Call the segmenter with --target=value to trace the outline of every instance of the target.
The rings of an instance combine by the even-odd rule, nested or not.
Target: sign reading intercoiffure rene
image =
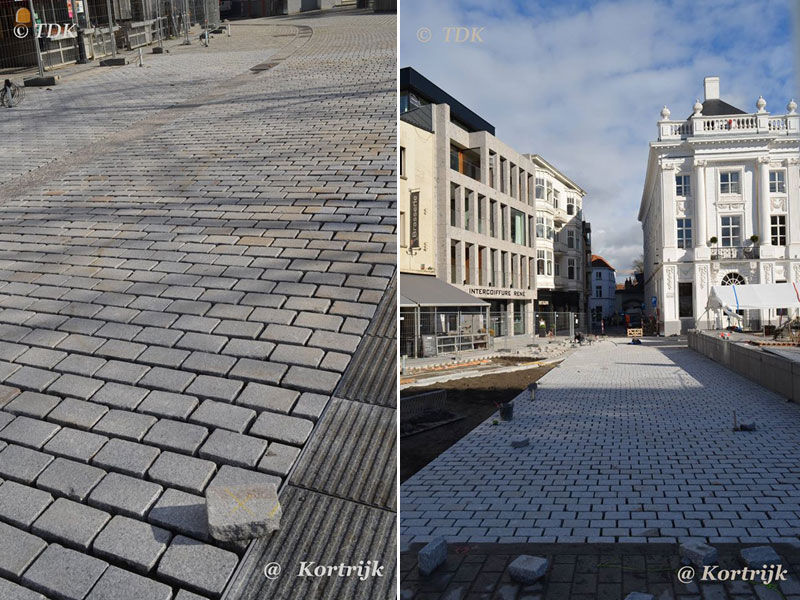
[[[467,292],[472,295],[479,296],[513,297],[517,297],[524,298],[533,297],[533,290],[518,290],[498,288],[490,288],[470,287]]]

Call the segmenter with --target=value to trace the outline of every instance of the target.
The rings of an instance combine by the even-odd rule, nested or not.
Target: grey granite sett
[[[275,442],[269,444],[266,452],[258,465],[257,470],[280,477],[285,477],[291,468],[300,452],[299,448],[282,444]]]
[[[216,429],[208,438],[198,452],[199,456],[213,460],[218,463],[225,463],[245,467],[255,467],[267,447],[267,442],[262,439],[233,432],[222,429]]]
[[[201,596],[195,593],[184,589],[180,589],[174,599],[175,600],[208,600],[207,596]]]
[[[361,339],[359,336],[337,333],[330,331],[316,330],[308,342],[309,346],[313,346],[329,350],[348,352],[352,354],[356,349]]]
[[[140,388],[130,385],[113,382],[107,382],[92,398],[93,402],[101,403],[113,408],[126,409],[131,410],[135,409],[148,393],[147,389]]]
[[[12,444],[10,444],[0,451],[0,476],[27,484],[31,484],[53,459],[51,455]]]
[[[13,526],[0,522],[0,576],[13,579],[18,579],[26,569],[46,547],[46,543],[38,537]]]
[[[99,348],[95,352],[96,355],[108,358],[129,361],[135,360],[146,348],[146,345],[121,340],[109,339]]]
[[[204,497],[168,488],[147,515],[148,522],[203,540],[209,538]]]
[[[60,428],[60,426],[54,424],[24,416],[17,416],[13,421],[0,430],[0,439],[37,449],[40,449],[49,439],[53,437]]]
[[[87,499],[90,505],[103,510],[139,518],[144,518],[147,512],[156,501],[163,490],[162,485],[118,473],[108,473],[91,492]]]
[[[169,347],[151,346],[138,358],[138,361],[151,365],[174,368],[180,367],[186,359],[190,355],[189,351]]]
[[[121,360],[109,360],[94,376],[104,380],[115,382],[122,384],[135,384],[148,372],[149,368],[148,366]]]
[[[183,536],[177,536],[172,542],[158,565],[158,574],[167,580],[179,585],[216,597],[220,595],[238,563],[238,557],[234,553],[211,546]]]
[[[226,401],[231,402],[237,395],[243,386],[243,382],[230,379],[206,375],[199,375],[192,383],[187,390],[188,393],[192,393],[202,398]]]
[[[172,589],[167,585],[122,569],[112,565],[108,567],[85,600],[172,600]]]
[[[271,355],[270,360],[274,362],[285,363],[291,365],[300,365],[312,367],[317,367],[323,359],[325,353],[322,349],[286,344],[278,344]]]
[[[84,462],[88,462],[103,446],[108,441],[108,437],[101,435],[72,428],[64,427],[56,433],[54,437],[48,441],[43,450],[54,455],[61,456]]]
[[[30,391],[24,391],[2,409],[10,413],[39,418],[45,417],[61,400],[59,397]]]
[[[145,437],[143,442],[163,448],[190,454],[194,454],[208,434],[208,429],[199,425],[166,419],[162,419],[152,426]]]
[[[48,370],[25,366],[16,371],[9,377],[5,379],[6,383],[28,390],[42,392],[54,381],[58,378],[58,374]]]
[[[55,600],[83,600],[109,565],[101,560],[56,544],[51,544],[25,573],[22,579],[23,584],[47,595]]]
[[[47,600],[46,597],[34,591],[6,580],[4,579],[0,579],[0,597],[4,600]]]
[[[136,337],[134,341],[146,344],[153,344],[161,346],[171,347],[183,334],[183,332],[159,327],[145,327]]]
[[[148,477],[154,481],[192,493],[202,493],[216,471],[216,466],[214,462],[174,453],[164,450],[148,471]]]
[[[217,375],[225,375],[235,363],[236,359],[230,356],[201,352],[194,352],[183,362],[183,368],[194,371]]]
[[[31,526],[32,533],[39,535],[45,539],[67,545],[84,551],[88,549],[92,541],[110,518],[109,514],[91,507],[63,498],[57,498]]]
[[[272,484],[279,486],[281,481],[280,477],[251,470],[228,465],[223,465],[209,485],[219,487],[230,487],[249,486],[260,487]]]
[[[241,339],[231,339],[226,345],[222,352],[228,355],[263,360],[267,359],[274,348],[275,344],[263,341],[256,341]]]
[[[145,434],[157,421],[155,417],[138,413],[114,409],[112,409],[94,426],[93,431],[136,441],[141,441]]]
[[[51,369],[68,355],[66,352],[45,348],[33,347],[15,359],[16,363],[35,367],[39,367],[47,369]]]
[[[298,366],[292,366],[286,374],[282,382],[283,385],[294,387],[301,390],[314,392],[331,393],[334,391],[338,382],[341,377],[340,373]]]
[[[265,410],[287,413],[290,411],[296,399],[300,396],[299,392],[278,387],[250,382],[245,388],[235,401],[237,404],[260,411]]]
[[[110,440],[92,459],[92,464],[107,469],[121,472],[142,478],[150,466],[160,453],[160,449],[147,445],[115,438]]]
[[[300,396],[291,412],[292,416],[310,419],[316,422],[327,404],[329,396],[309,392],[305,392]]]
[[[271,323],[267,327],[259,338],[279,343],[287,343],[299,345],[304,345],[312,334],[312,329]]]
[[[161,417],[184,420],[189,416],[198,404],[198,399],[194,396],[156,390],[152,390],[147,396],[138,406],[136,411],[151,414]]]
[[[77,354],[70,354],[56,365],[55,370],[63,372],[86,376],[93,376],[107,361],[101,358]]]
[[[323,370],[340,372],[344,372],[352,359],[352,355],[328,351],[325,356],[325,357],[318,367]]]
[[[72,374],[65,374],[48,387],[48,392],[52,394],[77,398],[84,400],[88,400],[104,383],[102,380],[90,378]]]
[[[266,438],[275,441],[282,442],[293,445],[302,445],[308,437],[313,427],[314,423],[308,420],[269,412],[262,412],[250,429],[250,434]]]
[[[25,345],[2,341],[0,344],[0,360],[8,361],[12,361],[28,349]]]
[[[429,575],[438,567],[446,561],[448,548],[445,538],[440,536],[432,540],[419,550],[418,555],[418,568],[420,573],[425,576]]]
[[[64,350],[84,353],[88,354],[92,354],[106,341],[103,339],[90,336],[73,333],[58,344],[58,348]]]
[[[4,429],[3,428],[14,420],[14,415],[9,413],[4,412],[0,412],[0,430]]]
[[[175,345],[177,347],[193,351],[201,351],[213,353],[218,352],[224,347],[229,338],[222,336],[191,332],[184,335]]]
[[[189,421],[210,427],[218,427],[242,433],[256,416],[256,412],[251,409],[212,400],[204,400],[189,418]]]
[[[37,487],[47,491],[82,502],[105,475],[105,471],[97,467],[59,457],[49,464],[36,480]]]
[[[235,337],[255,339],[263,329],[263,325],[252,321],[228,320],[224,320],[213,330],[213,334]]]
[[[178,370],[159,367],[155,367],[150,369],[146,375],[139,382],[142,386],[165,391],[182,392],[187,388],[196,375]]]
[[[27,367],[22,367],[19,365],[4,361],[0,361],[0,380],[3,380],[13,384],[11,380],[11,376],[23,368],[29,368]]]
[[[50,504],[53,500],[52,496],[47,492],[11,481],[4,481],[0,486],[0,520],[4,521],[19,528],[28,529],[33,522]]]
[[[267,383],[279,383],[283,374],[287,371],[287,366],[282,364],[245,358],[240,358],[229,374],[230,377]]]
[[[20,390],[17,388],[4,385],[0,384],[0,408],[3,408],[5,406],[20,394]]]
[[[94,540],[92,548],[96,555],[114,562],[119,562],[132,569],[144,573],[148,572],[153,569],[159,558],[166,549],[172,536],[167,530],[123,516],[114,516]]]
[[[82,429],[89,429],[95,425],[102,417],[109,410],[107,406],[73,398],[65,398],[61,403],[48,414],[47,419],[54,422],[64,425],[76,427]]]

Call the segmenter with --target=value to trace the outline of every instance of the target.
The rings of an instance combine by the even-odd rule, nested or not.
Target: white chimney
[[[719,77],[704,77],[704,86],[705,100],[718,99],[720,98],[719,83]]]

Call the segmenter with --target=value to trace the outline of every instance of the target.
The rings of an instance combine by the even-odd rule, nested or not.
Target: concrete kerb
[[[467,378],[487,376],[507,373],[556,364],[562,362],[566,356],[566,354],[557,358],[541,361],[531,364],[482,370],[474,369],[450,373],[439,376],[402,384],[398,387],[401,391],[408,388],[425,387],[441,383]],[[523,394],[529,395],[526,389]]]

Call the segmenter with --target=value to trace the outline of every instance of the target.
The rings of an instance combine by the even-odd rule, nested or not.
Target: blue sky
[[[696,98],[703,98],[703,76],[720,76],[721,98],[745,111],[754,113],[757,96],[764,95],[769,113],[783,114],[790,98],[798,96],[794,62],[795,48],[792,35],[794,14],[792,0],[741,1],[737,0],[622,0],[618,1],[400,0],[400,66],[412,66],[494,125],[498,137],[519,151],[541,154],[586,189],[585,215],[592,223],[594,252],[605,256],[623,277],[641,251],[641,228],[636,218],[643,186],[649,141],[655,139],[660,110],[666,103],[675,119],[690,116]],[[447,42],[444,27],[482,27],[479,42]],[[430,29],[430,40],[423,43],[417,38],[420,28]]]

